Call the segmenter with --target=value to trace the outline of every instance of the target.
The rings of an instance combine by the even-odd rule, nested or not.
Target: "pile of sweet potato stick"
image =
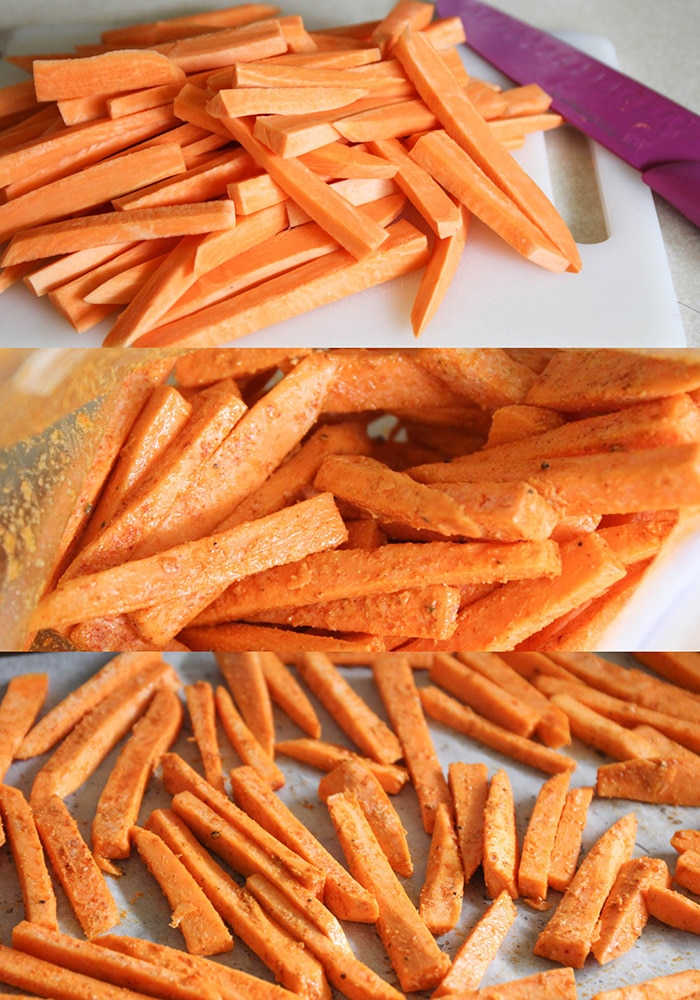
[[[649,918],[693,935],[700,932],[700,830],[677,828],[669,840],[678,857],[673,875],[662,857],[635,856],[636,814],[626,810],[593,841],[586,833],[589,805],[612,799],[698,808],[700,654],[637,654],[644,664],[623,666],[589,653],[280,655],[244,652],[217,654],[217,674],[184,682],[159,653],[120,653],[60,700],[47,697],[48,675],[39,671],[13,675],[0,703],[0,814],[21,886],[24,914],[14,925],[11,946],[0,944],[0,982],[44,996],[122,1000],[146,996],[324,1000],[333,988],[351,1000],[396,1000],[415,990],[467,1000],[516,1000],[522,996],[574,1000],[579,994],[575,972],[589,959],[605,966],[637,946]],[[165,897],[181,947],[158,943],[165,929],[151,924],[148,940],[114,931],[122,918],[109,884],[123,866],[146,867]],[[557,964],[522,978],[480,986],[524,906],[551,910],[534,941],[534,954]],[[338,848],[322,844],[278,793],[286,783],[283,757],[322,772],[317,795],[327,807]],[[686,969],[596,993],[594,1000],[687,997],[697,994],[700,969]],[[382,977],[347,941],[352,925],[374,926],[391,965],[391,977]],[[483,879],[482,912],[452,953],[439,944],[460,920],[466,887]],[[520,795],[508,772],[513,761],[543,776],[522,835],[515,824]],[[81,792],[95,773],[106,775],[86,833],[73,815]],[[603,754],[594,788],[576,784],[576,743]],[[432,740],[442,725],[460,734],[464,756],[443,768]],[[267,966],[267,979],[250,974],[228,959],[236,937]],[[420,821],[410,838],[391,800],[407,786]],[[418,829],[430,846],[422,883],[416,891],[412,853]],[[72,911],[74,931],[61,930],[52,873]],[[367,667],[380,708],[353,682]],[[279,741],[279,713],[304,737]],[[20,789],[11,777],[22,762],[35,760]],[[329,718],[342,734],[342,744],[323,740]],[[479,758],[480,747],[496,754],[493,774]],[[237,763],[225,774],[230,749]]]
[[[50,629],[80,649],[457,650],[592,649],[638,586],[677,524],[700,506],[700,368],[695,352],[615,350],[518,351],[426,348],[409,350],[211,350],[151,359],[115,390],[114,417],[57,546],[26,637]]]
[[[472,214],[496,232],[513,251],[554,272],[580,269],[580,254],[560,214],[509,152],[530,132],[559,126],[562,118],[549,111],[550,97],[535,85],[502,89],[468,77],[457,50],[465,38],[459,18],[433,20],[433,4],[400,0],[382,21],[308,32],[298,16],[279,16],[277,7],[253,4],[103,32],[101,43],[61,54],[14,58],[32,77],[0,89],[0,244],[4,242],[0,289],[22,279],[35,295],[44,295],[79,333],[110,319],[109,346],[215,346],[419,268],[424,270],[410,318],[418,335],[433,318],[460,260]],[[408,204],[420,220],[417,226],[401,213]]]

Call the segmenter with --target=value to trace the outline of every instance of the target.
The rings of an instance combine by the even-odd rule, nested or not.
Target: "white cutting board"
[[[580,245],[584,269],[578,274],[553,275],[524,260],[475,220],[462,264],[440,312],[420,338],[419,346],[685,346],[685,337],[651,192],[641,181],[637,173],[602,148],[592,148],[592,163],[608,234],[600,243]],[[253,334],[237,342],[241,346],[363,346],[406,347],[416,345],[408,318],[419,278],[414,274]],[[109,326],[105,323],[79,337],[46,301],[36,299],[21,283],[5,292],[0,300],[0,346],[100,346]],[[77,42],[97,40],[99,28],[42,26],[11,31],[5,53],[67,51]],[[516,157],[551,197],[552,191],[545,136],[533,135]],[[612,44],[596,36],[570,34],[567,39],[602,60],[616,62]],[[465,49],[464,59],[472,75],[500,79],[494,71]],[[13,66],[0,64],[0,85],[23,77]]]

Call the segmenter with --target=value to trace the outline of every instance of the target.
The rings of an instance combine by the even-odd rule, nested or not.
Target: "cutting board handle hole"
[[[590,140],[580,132],[568,125],[564,125],[544,133],[545,143],[554,201],[565,220],[578,244],[597,244],[606,242],[610,236]]]

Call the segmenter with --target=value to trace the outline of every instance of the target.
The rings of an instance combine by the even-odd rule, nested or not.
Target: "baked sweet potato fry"
[[[438,803],[435,813],[425,878],[420,892],[419,913],[432,933],[437,936],[447,933],[455,928],[461,914],[465,882],[458,842],[451,813],[446,804]]]
[[[700,764],[695,760],[684,758],[660,758],[656,757],[619,761],[599,767],[596,782],[596,792],[599,797],[627,799],[643,802],[653,802],[681,806],[700,806]]]
[[[550,777],[542,786],[537,796],[523,840],[518,872],[518,887],[520,896],[537,904],[546,899],[548,889],[549,873],[552,853],[557,832],[569,787],[570,776],[567,772]]]
[[[252,652],[216,653],[217,662],[226,682],[230,693],[244,721],[258,742],[269,756],[273,757],[275,734],[271,700],[263,671],[260,654]]]
[[[312,691],[346,733],[363,753],[380,763],[393,764],[403,756],[403,750],[397,736],[352,688],[332,662],[324,653],[310,653],[303,654],[297,665],[298,673],[308,689]]]
[[[577,867],[584,829],[586,824],[588,809],[593,797],[594,791],[593,787],[578,787],[568,790],[557,828],[551,854],[548,881],[549,885],[557,891],[564,892],[571,880]]]
[[[90,678],[64,698],[36,723],[25,737],[16,755],[20,760],[43,754],[62,739],[78,722],[86,714],[120,685],[126,682],[150,664],[162,662],[162,656],[157,653],[129,653],[114,657]]]
[[[592,953],[602,966],[630,949],[641,934],[649,916],[645,900],[646,892],[652,885],[670,889],[671,878],[666,863],[660,858],[640,857],[625,862],[621,868],[602,909],[595,937],[591,946]]]

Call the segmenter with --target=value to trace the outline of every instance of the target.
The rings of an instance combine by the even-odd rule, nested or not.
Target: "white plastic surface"
[[[685,338],[652,196],[635,171],[600,147],[592,150],[598,185],[609,234],[603,242],[581,246],[583,269],[579,274],[554,275],[521,258],[477,220],[473,220],[464,259],[442,308],[418,342],[424,346],[684,346]],[[410,309],[419,278],[414,274],[252,334],[236,342],[241,346],[371,346],[404,347],[416,344],[410,328]],[[20,283],[4,293],[0,302],[0,346],[100,346],[110,324],[103,323],[79,337],[45,300],[37,300]],[[97,28],[18,28],[10,35],[7,53],[68,50],[75,41],[96,40]],[[544,135],[532,135],[516,156],[547,193],[552,193]],[[575,34],[566,38],[603,60],[616,61],[610,43],[596,36]],[[465,49],[465,61],[474,75],[498,79],[497,74]],[[327,23],[354,20],[348,4],[337,4],[327,16]],[[0,64],[0,84],[19,78],[16,68]]]

